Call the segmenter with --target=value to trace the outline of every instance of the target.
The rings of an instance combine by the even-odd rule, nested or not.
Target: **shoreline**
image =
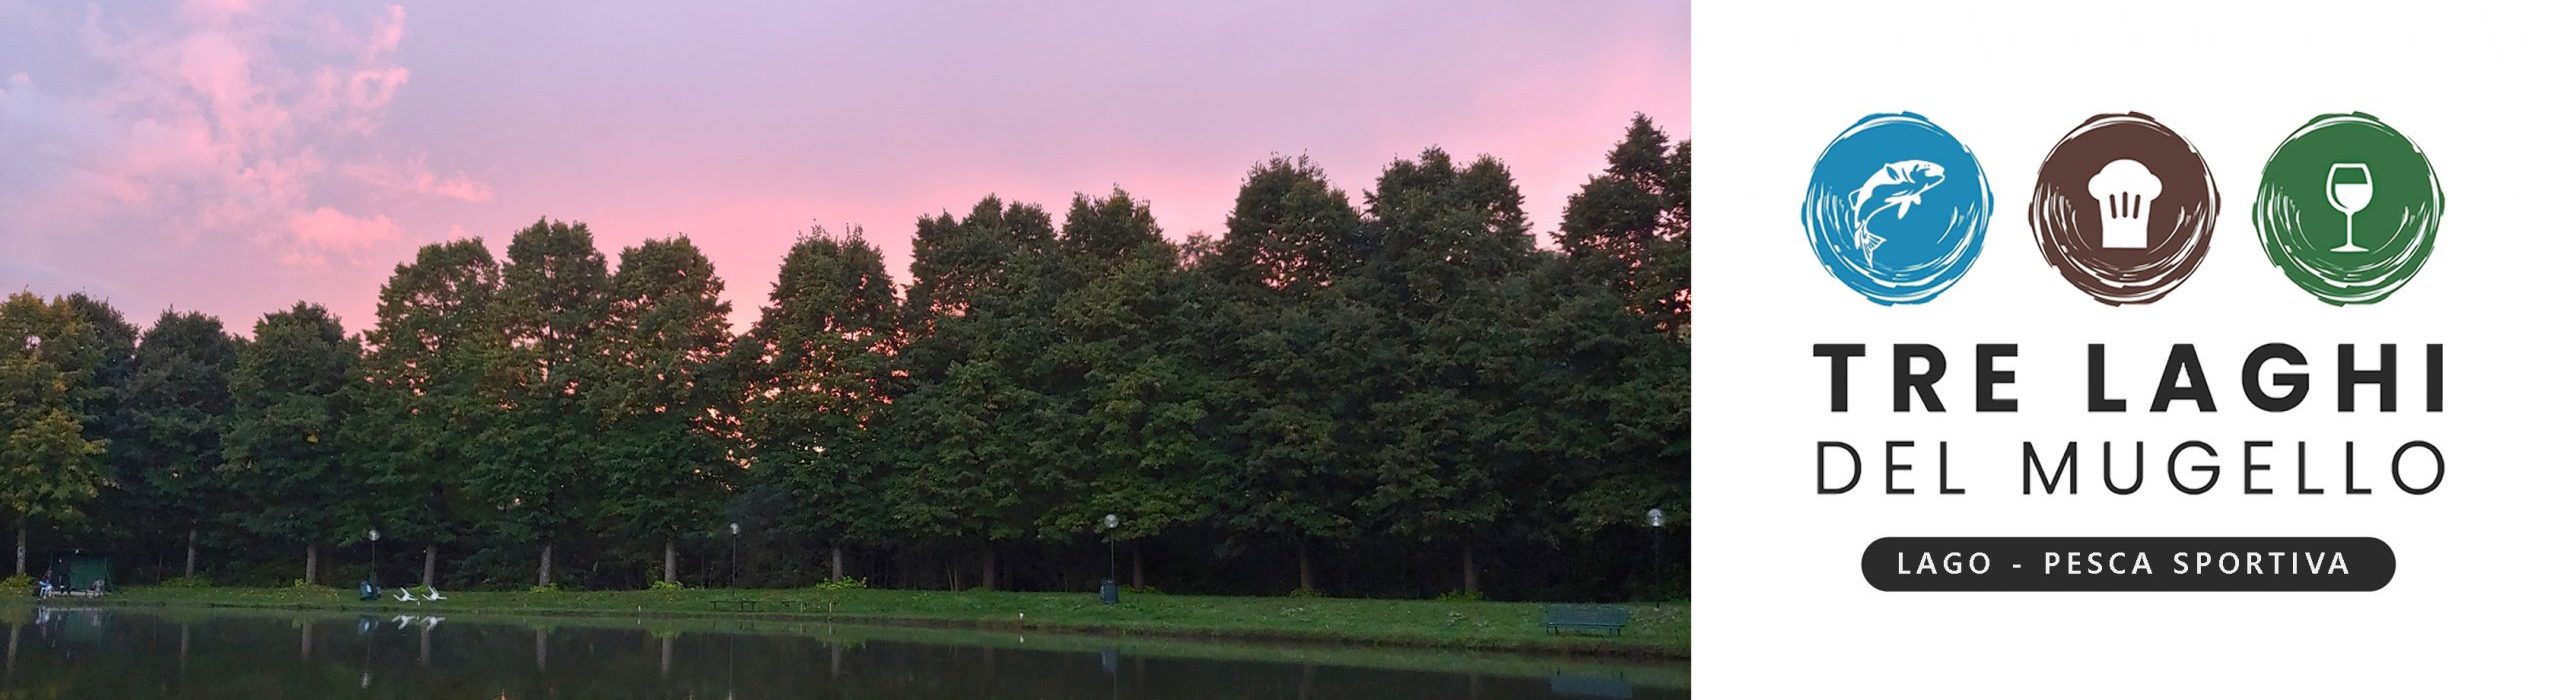
[[[1136,636],[1178,640],[1255,642],[1461,650],[1685,662],[1689,658],[1687,603],[1624,604],[1633,619],[1619,637],[1546,632],[1539,622],[1544,604],[1466,601],[1285,598],[1124,594],[1122,605],[1105,607],[1088,594],[968,591],[693,589],[670,591],[447,592],[448,600],[429,603],[356,600],[353,590],[274,588],[170,588],[130,587],[100,598],[56,599],[55,604],[393,613],[444,612],[471,614],[858,623],[898,626]],[[753,610],[723,610],[739,602],[750,604]]]

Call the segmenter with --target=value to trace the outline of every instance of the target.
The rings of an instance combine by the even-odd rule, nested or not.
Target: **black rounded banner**
[[[2376,591],[2386,585],[2396,573],[2396,556],[2388,544],[2372,537],[1888,537],[1875,540],[1863,553],[1861,565],[1869,585],[1884,591]]]

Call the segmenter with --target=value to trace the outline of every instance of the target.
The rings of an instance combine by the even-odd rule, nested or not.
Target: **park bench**
[[[752,612],[757,611],[759,607],[759,602],[753,599],[737,598],[723,598],[711,600],[712,605],[715,611],[729,611]]]
[[[1551,633],[1569,629],[1582,630],[1607,631],[1613,636],[1619,634],[1632,618],[1628,609],[1612,606],[1562,605],[1552,605],[1544,607],[1543,626]]]

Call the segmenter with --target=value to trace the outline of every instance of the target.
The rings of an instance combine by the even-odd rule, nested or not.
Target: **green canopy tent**
[[[68,553],[58,553],[53,556],[51,571],[57,594],[88,595],[101,595],[110,589],[110,560],[103,554],[94,554],[76,550]]]

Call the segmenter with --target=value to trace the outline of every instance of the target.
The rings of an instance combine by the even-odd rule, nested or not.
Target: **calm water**
[[[363,615],[348,613],[275,614],[171,609],[50,607],[0,609],[6,656],[0,671],[0,698],[357,697],[412,698],[1240,698],[1391,698],[1395,700],[1551,698],[1685,698],[1686,666],[1600,662],[1583,659],[1298,646],[1279,646],[883,627],[825,623]]]

